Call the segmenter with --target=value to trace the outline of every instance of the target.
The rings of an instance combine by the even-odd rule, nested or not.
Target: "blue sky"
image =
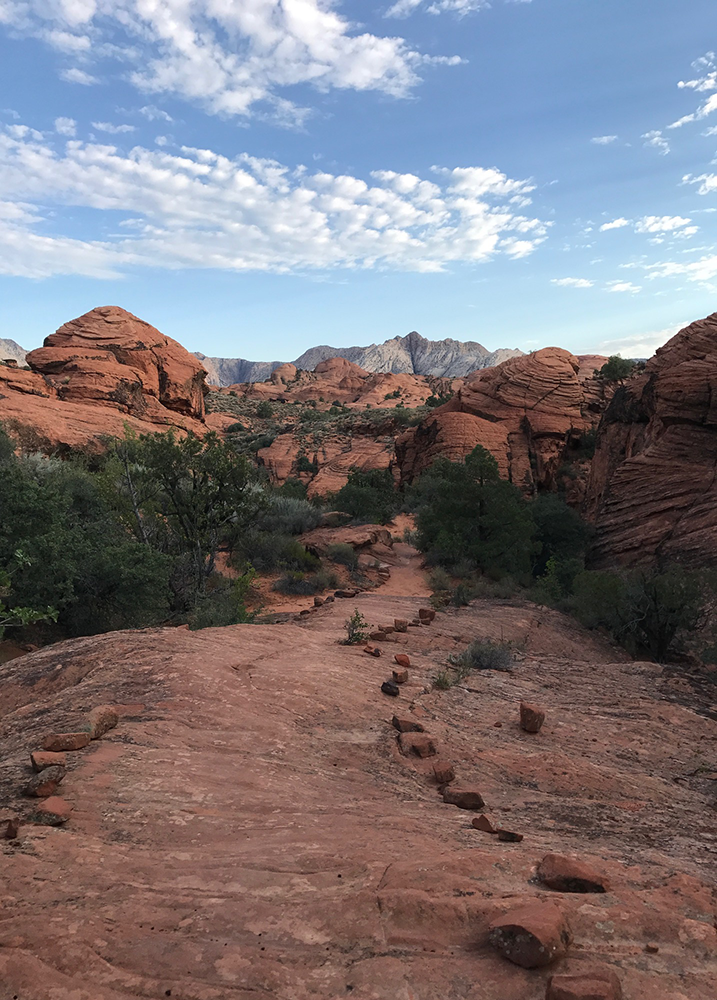
[[[528,350],[556,343],[573,351],[646,356],[683,324],[717,309],[717,16],[712,0],[363,0],[0,0],[0,334],[32,348],[63,322],[99,304],[121,304],[195,351],[262,360],[288,359],[314,344],[363,344],[410,332]]]

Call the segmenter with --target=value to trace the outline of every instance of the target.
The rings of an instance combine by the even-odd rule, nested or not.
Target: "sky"
[[[98,305],[122,305],[191,349],[213,356],[286,361],[317,344],[362,345],[417,331],[432,339],[478,340],[488,348],[561,346],[575,352],[647,357],[682,326],[717,309],[717,7],[712,0],[220,0],[0,0],[0,335],[31,349],[66,321]]]

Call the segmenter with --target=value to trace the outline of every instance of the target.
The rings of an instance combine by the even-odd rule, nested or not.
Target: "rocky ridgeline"
[[[371,373],[387,373],[445,377],[449,378],[462,377],[475,370],[499,364],[511,357],[519,356],[523,353],[516,349],[501,349],[491,352],[478,343],[458,341],[448,338],[438,341],[430,341],[414,331],[404,337],[395,337],[380,344],[373,344],[363,347],[336,348],[325,345],[309,348],[292,363],[295,368],[313,371],[317,365],[329,359],[342,358]],[[227,386],[238,383],[261,382],[269,379],[275,369],[286,366],[286,362],[253,362],[242,359],[215,358],[196,353],[209,373],[210,381],[219,386]]]

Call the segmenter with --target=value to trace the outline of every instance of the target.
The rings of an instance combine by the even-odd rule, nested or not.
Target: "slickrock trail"
[[[3,719],[0,794],[24,816],[33,806],[18,796],[30,773],[29,756],[49,733],[75,732],[93,706],[116,705],[120,724],[84,749],[67,753],[67,773],[59,793],[75,808],[67,825],[57,828],[21,823],[18,841],[1,840],[0,979],[2,1000],[161,1000],[329,1000],[349,996],[363,1000],[541,1000],[551,974],[578,972],[596,962],[617,974],[626,1000],[709,1000],[716,978],[713,884],[716,856],[714,784],[703,771],[715,759],[717,720],[695,710],[702,694],[665,667],[633,662],[558,614],[526,604],[486,602],[444,613],[382,645],[380,659],[338,644],[354,605],[373,625],[416,616],[421,600],[383,591],[326,605],[299,623],[189,631],[180,628],[118,633],[65,642],[0,667]],[[573,939],[566,956],[550,968],[524,969],[508,962],[488,943],[489,923],[514,907],[538,900],[553,901],[570,923]],[[419,721],[458,776],[454,784],[479,788],[492,824],[525,835],[521,843],[503,842],[470,824],[477,814],[443,802],[432,773],[436,757],[402,756],[391,720],[394,713]],[[425,692],[448,655],[480,635],[515,641],[523,651],[512,673],[474,672],[460,687]],[[535,868],[549,853],[576,857],[607,878],[608,892],[559,893],[535,879]],[[412,666],[397,698],[380,694],[396,652],[408,652]],[[535,736],[519,728],[520,700],[544,706],[547,721]]]

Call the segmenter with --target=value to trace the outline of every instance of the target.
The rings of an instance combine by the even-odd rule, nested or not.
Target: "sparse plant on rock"
[[[345,625],[347,633],[347,637],[344,641],[344,645],[352,645],[364,643],[369,639],[369,625],[358,609],[354,609],[354,611],[350,618],[346,621]]]
[[[449,661],[460,671],[464,669],[466,675],[471,669],[486,670],[509,671],[514,661],[513,653],[510,645],[504,642],[496,643],[490,640],[474,640],[460,655],[449,657]]]

